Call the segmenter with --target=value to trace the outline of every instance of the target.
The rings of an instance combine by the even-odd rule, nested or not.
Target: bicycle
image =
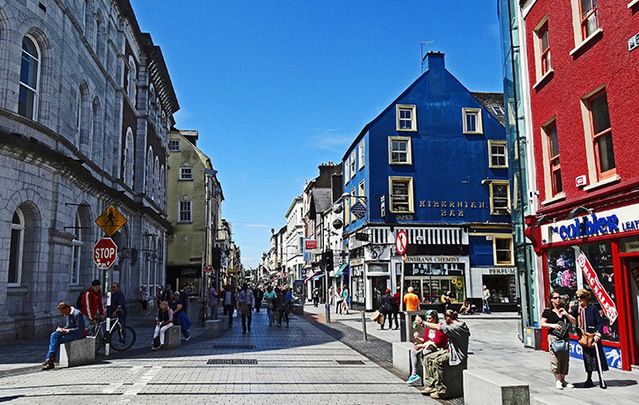
[[[111,321],[110,329],[108,335],[106,332],[106,319],[90,327],[89,332],[90,336],[96,337],[96,341],[95,350],[97,354],[108,342],[114,350],[121,351],[127,350],[133,346],[136,340],[136,333],[131,327],[122,325],[118,317],[113,317]]]

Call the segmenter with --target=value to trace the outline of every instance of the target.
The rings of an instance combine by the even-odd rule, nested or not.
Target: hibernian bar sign
[[[486,209],[486,202],[480,201],[473,201],[463,200],[459,201],[447,200],[419,200],[419,208],[423,208],[440,209],[440,216],[445,217],[463,217],[466,209]]]

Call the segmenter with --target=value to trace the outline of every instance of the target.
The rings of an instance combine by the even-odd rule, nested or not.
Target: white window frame
[[[124,181],[128,186],[133,187],[134,169],[134,149],[133,130],[129,127],[126,131],[125,137],[124,148],[124,166],[123,173]]]
[[[178,218],[178,223],[192,223],[192,219],[193,217],[192,212],[193,208],[192,205],[192,201],[188,200],[178,201],[178,213],[177,220]],[[182,213],[187,213],[188,211],[188,219],[183,219]],[[183,210],[183,208],[182,204],[188,204],[188,210],[185,206]]]
[[[363,140],[359,143],[358,148],[358,157],[359,161],[358,168],[361,169],[365,166],[365,141]]]
[[[502,169],[508,168],[508,150],[507,141],[495,140],[488,140],[488,150],[489,168]],[[503,150],[504,164],[502,165],[493,163],[493,157],[501,157],[503,154],[493,154],[493,149],[492,151],[493,146],[502,146]]]
[[[493,262],[495,266],[514,266],[513,240],[512,235],[498,234],[493,234]],[[497,240],[509,240],[509,246],[510,260],[506,262],[507,261],[498,261],[497,248]]]
[[[182,181],[193,181],[193,176],[192,167],[190,166],[181,166],[179,172],[179,180]],[[185,169],[188,169],[188,176],[185,176]]]
[[[412,137],[393,136],[389,136],[388,139],[388,159],[389,165],[412,165]],[[393,160],[393,155],[392,142],[400,142],[404,140],[407,144],[406,155],[407,159],[406,162],[401,162],[397,161],[397,162]]]
[[[388,180],[389,184],[388,192],[389,198],[389,212],[396,214],[414,214],[414,191],[413,189],[414,185],[413,177],[405,176],[389,176]],[[408,211],[399,211],[395,209],[395,204],[394,204],[392,191],[394,182],[408,182]]]
[[[39,110],[39,94],[41,67],[41,56],[42,52],[38,43],[31,35],[26,35],[22,38],[27,38],[33,43],[36,48],[38,55],[32,55],[25,51],[23,47],[21,47],[21,60],[20,67],[22,70],[22,55],[25,53],[35,59],[36,65],[36,89],[27,84],[19,80],[19,87],[24,87],[25,89],[34,93],[32,109],[32,116],[28,118],[34,121],[37,121]],[[20,88],[19,91],[20,94]],[[19,105],[19,99],[18,102]]]
[[[489,184],[490,206],[490,215],[510,215],[512,211],[511,205],[510,186],[510,182],[507,180],[492,180]],[[506,207],[506,213],[496,211],[496,209],[503,209],[502,207],[496,208],[494,202],[494,185],[506,185],[506,198],[507,202]]]
[[[416,105],[412,104],[396,104],[396,130],[404,132],[404,131],[413,132],[417,132],[417,122]],[[407,110],[411,112],[411,128],[401,128],[400,122],[400,112]]]
[[[180,151],[180,140],[178,139],[170,139],[169,141],[168,148],[169,152],[176,152]]]
[[[479,135],[483,134],[483,129],[482,112],[481,108],[462,108],[462,115],[463,133],[466,134],[479,134]],[[469,115],[474,115],[476,118],[476,127],[474,131],[469,130],[467,126],[467,121],[466,117]]]
[[[21,285],[22,272],[22,268],[24,252],[24,235],[26,226],[25,225],[25,219],[21,209],[19,208],[14,211],[18,216],[20,223],[18,224],[14,224],[12,219],[11,228],[11,234],[15,230],[19,231],[18,251],[15,252],[16,256],[16,282],[8,282],[8,287],[16,287]],[[9,269],[11,255],[15,253],[9,249],[9,259],[7,262],[7,276]]]
[[[351,190],[349,199],[350,201],[349,206],[352,207],[357,202],[357,198],[355,198],[357,195],[357,187],[355,187]],[[350,223],[354,222],[358,219],[352,212],[352,210],[350,210]]]
[[[559,149],[559,145],[557,145],[558,151],[558,155],[552,155],[552,150],[551,133],[549,130],[552,126],[558,132],[556,118],[555,116],[541,126],[541,135],[542,153],[544,172],[544,184],[545,198],[544,202],[548,202],[563,198],[565,195],[563,179],[561,175],[561,152]],[[555,192],[554,181],[554,171],[559,171],[562,182],[562,191],[558,192]],[[552,163],[555,160],[559,161],[556,165]]]
[[[599,5],[597,5],[597,9],[594,14],[597,21],[597,28],[589,35],[585,35],[583,30],[581,8],[581,0],[571,0],[572,15],[574,39],[575,48],[570,53],[570,55],[574,55],[584,46],[599,37],[603,30],[599,17]]]
[[[71,286],[75,286],[79,285],[80,280],[80,276],[82,253],[82,245],[83,247],[81,223],[82,224],[79,212],[76,212],[76,215],[74,225],[74,238],[71,242],[72,253],[71,256],[71,272],[69,281]]]
[[[351,153],[349,163],[350,161],[350,176],[351,178],[355,177],[356,173],[357,173],[356,162],[356,152],[354,149]]]
[[[533,35],[535,62],[536,83],[540,83],[553,71],[552,66],[552,54],[550,45],[550,41],[548,38],[548,51],[549,55],[548,64],[544,72],[543,59],[544,55],[542,54],[543,48],[542,33],[545,32],[549,33],[549,21],[548,16],[544,16],[535,27],[533,31]]]

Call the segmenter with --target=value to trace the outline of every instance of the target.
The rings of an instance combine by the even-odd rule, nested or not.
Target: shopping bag
[[[382,314],[378,311],[376,310],[371,314],[370,319],[375,322],[377,322],[377,320]]]
[[[376,319],[378,320],[376,320],[379,325],[384,325],[385,321],[385,316],[384,314],[380,314],[380,316]]]

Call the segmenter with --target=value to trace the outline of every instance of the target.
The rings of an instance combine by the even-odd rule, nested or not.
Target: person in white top
[[[248,288],[248,284],[244,283],[240,292],[238,296],[238,309],[241,314],[242,326],[242,334],[246,334],[248,328],[249,333],[251,332],[252,310],[255,304],[255,298],[252,290]]]

